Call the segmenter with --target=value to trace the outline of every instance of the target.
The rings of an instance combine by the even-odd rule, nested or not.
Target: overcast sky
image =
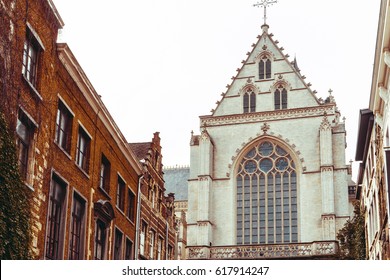
[[[60,41],[67,42],[82,67],[115,120],[128,142],[150,142],[154,132],[159,131],[163,149],[163,165],[168,166],[189,164],[189,144],[191,132],[199,133],[199,116],[208,115],[236,72],[260,34],[263,21],[263,10],[252,6],[257,0],[147,0],[53,0],[65,24]],[[346,117],[347,135],[347,162],[355,156],[359,110],[368,107],[379,12],[380,0],[279,0],[267,10],[267,22],[270,26],[270,32],[292,59],[296,56],[301,72],[318,92],[317,96],[326,98],[331,87],[342,116]]]

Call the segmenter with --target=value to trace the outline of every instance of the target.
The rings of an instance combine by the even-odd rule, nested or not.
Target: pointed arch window
[[[243,97],[243,109],[244,113],[256,112],[256,95],[252,88],[248,88],[245,93]]]
[[[236,211],[237,223],[236,236],[238,245],[285,243],[291,243],[298,242],[298,229],[297,190],[297,176],[294,162],[292,158],[286,150],[277,144],[267,140],[259,142],[248,151],[239,164],[236,179],[237,194],[236,198],[237,206],[237,213]]]
[[[274,93],[274,100],[275,110],[286,109],[287,109],[287,92],[286,88],[282,85],[279,85],[276,89]]]
[[[261,80],[266,79],[270,79],[271,77],[271,61],[269,57],[265,55],[263,55],[260,60],[259,63],[259,79]]]

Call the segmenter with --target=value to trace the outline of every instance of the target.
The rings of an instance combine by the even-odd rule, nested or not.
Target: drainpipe
[[[169,225],[167,220],[166,223],[166,260],[168,260],[168,252],[169,236]]]
[[[141,231],[140,224],[141,206],[141,182],[144,176],[145,175],[141,175],[139,178],[138,183],[138,195],[137,204],[136,223],[136,228],[135,247],[135,260],[139,260],[139,247],[140,229]]]

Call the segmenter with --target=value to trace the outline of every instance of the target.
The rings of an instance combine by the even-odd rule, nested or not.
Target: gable
[[[278,42],[273,40],[273,35],[268,33],[268,27],[266,24],[263,28],[263,33],[258,38],[257,43],[253,45],[252,51],[247,54],[246,60],[244,60],[241,68],[237,69],[237,75],[232,78],[232,82],[228,87],[227,91],[222,95],[222,99],[217,103],[217,107],[212,112],[213,116],[233,115],[244,113],[244,107],[249,105],[243,103],[255,102],[257,110],[248,112],[265,112],[275,110],[275,98],[274,93],[277,88],[282,86],[286,89],[287,93],[283,100],[288,104],[287,108],[280,106],[280,109],[294,109],[308,107],[320,106],[321,105],[314,92],[310,88],[310,84],[305,83],[305,77],[301,75],[299,69],[296,69],[296,63],[290,62],[288,54],[283,54],[283,48],[278,47]],[[244,100],[244,96],[248,88],[255,93],[255,98]],[[280,102],[282,102],[282,96],[280,96]],[[271,66],[269,71],[269,65]]]

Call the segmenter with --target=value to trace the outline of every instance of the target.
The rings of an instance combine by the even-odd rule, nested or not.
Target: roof
[[[129,146],[139,160],[145,159],[152,144],[151,142],[143,142],[141,143],[128,143]]]
[[[165,183],[166,193],[174,193],[175,195],[175,201],[188,200],[188,182],[190,171],[189,165],[185,167],[181,167],[165,168],[164,171],[164,179]]]

